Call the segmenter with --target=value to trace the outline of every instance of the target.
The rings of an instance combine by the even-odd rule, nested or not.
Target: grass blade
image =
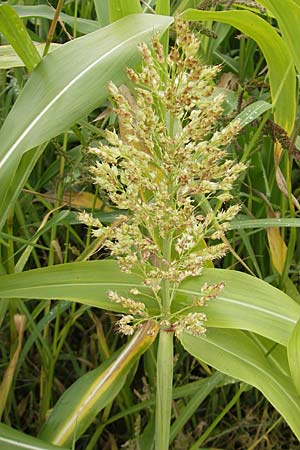
[[[130,14],[138,14],[142,12],[142,9],[139,0],[109,0],[109,13],[110,21],[111,23],[116,21]]]
[[[29,436],[5,425],[1,423],[0,426],[0,447],[4,450],[66,450],[70,450],[65,447],[58,447],[54,445],[44,442],[41,440],[34,437]]]
[[[30,18],[34,17],[48,19],[52,21],[54,16],[55,11],[52,7],[45,5],[13,5],[12,7],[21,18]],[[80,18],[76,18],[76,25],[77,31],[83,34],[87,34],[99,30],[99,24],[95,21],[87,19]],[[73,27],[75,20],[73,16],[68,15],[64,13],[60,13],[60,20]]]
[[[59,445],[71,446],[74,437],[79,438],[101,410],[114,399],[124,384],[128,373],[131,368],[138,359],[154,341],[158,330],[158,325],[154,322],[146,322],[137,332],[129,343],[112,363],[111,358],[98,368],[84,375],[71,386],[62,396],[52,411],[46,423],[41,431],[40,436],[43,440]]]
[[[287,348],[289,365],[294,385],[297,391],[298,395],[300,395],[300,321],[298,321],[295,327],[289,340]]]
[[[209,301],[205,309],[208,318],[207,327],[243,329],[255,332],[285,346],[300,316],[300,306],[286,294],[261,280],[240,272],[218,269],[204,269],[202,275],[183,282],[176,291],[172,306],[172,312],[190,307],[192,311],[200,309],[192,306],[192,299],[199,296],[201,287],[205,282],[212,284],[224,282],[226,287],[217,298]],[[134,274],[121,273],[115,260],[102,260],[58,265],[0,277],[0,298],[20,298],[63,299],[75,301],[92,306],[115,311],[124,311],[119,304],[112,303],[107,296],[107,289],[117,290],[120,295],[129,296],[129,290],[135,287],[144,294],[140,299],[144,302],[150,314],[159,314],[159,309],[155,299],[151,298],[141,279]]]
[[[5,36],[21,59],[29,71],[32,72],[36,65],[40,62],[41,58],[34,45],[23,23],[14,10],[9,5],[5,5],[1,4],[0,7],[0,30]]]
[[[210,329],[205,337],[196,337],[183,332],[181,338],[181,342],[185,349],[195,357],[219,370],[224,373],[252,385],[261,391],[270,402],[280,413],[285,419],[299,440],[300,438],[300,398],[293,386],[291,378],[284,375],[278,369],[266,356],[259,346],[252,340],[250,336],[240,331],[214,329]]]
[[[280,37],[272,26],[255,14],[248,11],[227,11],[217,12],[188,9],[182,15],[184,19],[192,21],[214,20],[230,24],[243,32],[256,41],[263,53],[268,64],[271,93],[275,112],[275,121],[285,129],[289,133],[293,130],[296,111],[296,98],[295,94],[296,80],[296,76],[290,52],[285,43]],[[285,101],[288,97],[289,102]]]
[[[117,263],[111,259],[104,261],[93,261],[58,265],[50,267],[23,272],[9,276],[0,277],[0,297],[19,297],[49,299],[66,299],[112,311],[122,312],[125,310],[118,304],[114,303],[109,300],[106,293],[110,289],[117,290],[120,295],[128,295],[128,291],[136,286],[141,292],[149,293],[148,289],[143,287],[142,280],[134,275],[120,272]],[[150,313],[158,314],[159,310],[155,300],[148,297],[143,299]],[[11,295],[16,292],[21,295]]]
[[[205,308],[205,312],[208,319],[206,323],[207,327],[245,329],[269,338],[279,343],[286,345],[296,323],[300,315],[300,310],[299,305],[283,292],[279,290],[259,279],[240,272],[218,269],[205,269],[201,277],[196,277],[182,283],[177,290],[173,306],[173,308],[179,310],[192,304],[192,299],[198,296],[202,283],[214,284],[224,282],[225,286],[224,290],[219,294],[217,298],[210,300]]]
[[[2,45],[4,46],[0,46],[0,69],[9,69],[15,67],[21,67],[25,66],[25,64],[22,60],[17,54],[14,50],[12,46],[8,45]],[[42,44],[38,43],[39,44],[35,44],[35,46],[40,56],[42,56],[44,49],[45,45],[43,42]],[[54,50],[62,44],[58,44],[52,43],[50,46],[49,52]]]
[[[300,227],[300,218],[275,218],[253,219],[249,219],[239,216],[239,218],[231,221],[228,228],[232,230],[245,229],[261,228],[276,227]]]
[[[284,39],[291,53],[298,71],[300,73],[300,59],[299,48],[300,32],[299,28],[300,18],[300,2],[297,0],[278,0],[274,1],[270,0],[258,0],[258,2],[268,9],[274,16],[277,20]]]

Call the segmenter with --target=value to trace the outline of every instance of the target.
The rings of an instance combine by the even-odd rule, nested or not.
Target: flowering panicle
[[[230,221],[239,211],[239,205],[227,206],[235,180],[245,168],[245,164],[237,163],[228,156],[227,146],[240,130],[239,121],[234,121],[222,129],[220,119],[223,109],[224,96],[215,93],[214,80],[220,70],[219,66],[206,66],[200,63],[197,56],[199,43],[194,34],[190,33],[187,23],[177,19],[175,26],[177,34],[175,45],[167,57],[157,36],[154,37],[152,51],[143,42],[139,47],[142,59],[142,68],[140,73],[128,68],[128,76],[134,87],[134,99],[110,82],[109,89],[119,121],[119,135],[114,131],[106,131],[106,143],[89,150],[98,158],[91,170],[95,183],[106,193],[111,203],[121,209],[126,209],[130,212],[118,226],[105,235],[104,245],[118,261],[122,271],[128,272],[138,268],[144,277],[144,284],[153,290],[153,295],[161,306],[161,283],[168,282],[173,289],[187,277],[200,275],[206,263],[223,257],[228,249],[223,240]],[[119,321],[119,330],[131,335],[133,316],[147,316],[142,303],[121,296],[109,290],[109,298],[127,308],[130,314]],[[178,322],[176,334],[185,329],[194,334],[204,334],[205,315],[198,313],[191,313]],[[205,286],[195,305],[204,304],[220,292],[224,285]],[[95,236],[104,235],[106,230],[96,220],[83,215],[84,222],[95,227]],[[171,251],[166,253],[166,241]]]

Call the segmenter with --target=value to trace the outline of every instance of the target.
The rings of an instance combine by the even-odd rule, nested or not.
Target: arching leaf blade
[[[9,43],[10,43],[29,71],[32,72],[36,65],[40,62],[41,58],[26,29],[22,21],[14,10],[11,6],[4,4],[0,4],[0,30],[5,36]]]
[[[141,297],[150,313],[157,314],[159,311],[156,301],[152,299],[149,289],[143,286],[143,279],[131,274],[120,272],[118,265],[115,260],[105,260],[101,261],[93,261],[63,264],[0,277],[0,298],[32,298],[66,300],[75,301],[87,305],[118,312],[124,312],[124,308],[110,300],[107,295],[108,290],[116,291],[121,295],[128,296],[131,289],[136,288],[143,293],[147,294],[147,297]]]
[[[195,21],[212,20],[227,23],[238,29],[256,41],[265,56],[268,66],[271,92],[275,114],[275,121],[289,133],[293,130],[296,111],[296,98],[295,94],[296,82],[296,76],[293,61],[289,50],[286,44],[271,25],[257,15],[249,11],[240,11],[236,10],[215,12],[213,11],[200,11],[192,9],[188,9],[181,15],[185,20]],[[288,103],[285,99],[289,99]]]
[[[38,5],[12,5],[11,7],[15,10],[19,17],[24,19],[34,17],[48,19],[52,21],[54,17],[55,11],[52,7],[45,5],[40,4]],[[78,17],[76,20],[76,27],[78,32],[83,34],[87,34],[96,31],[100,28],[99,24],[95,21]],[[65,23],[72,27],[74,26],[74,17],[69,15],[62,12],[60,15],[60,20]]]
[[[270,402],[280,413],[285,419],[299,440],[300,438],[300,397],[293,386],[290,377],[284,375],[265,355],[258,345],[253,341],[249,335],[240,331],[233,330],[209,329],[206,337],[198,337],[185,333],[182,334],[180,339],[183,346],[192,356],[210,365],[220,371],[247,383],[259,389]]]
[[[191,278],[183,282],[176,290],[172,305],[172,311],[204,311],[208,319],[206,323],[208,328],[223,328],[242,329],[254,332],[286,346],[289,338],[300,315],[300,306],[284,293],[261,280],[240,272],[218,269],[210,269],[206,268],[201,276]],[[115,260],[102,260],[64,264],[0,277],[0,298],[30,298],[70,300],[104,309],[116,311],[123,311],[119,304],[112,303],[107,296],[107,290],[115,290],[121,295],[130,296],[129,289],[136,288],[143,293],[139,299],[144,301],[150,314],[159,314],[159,308],[155,299],[151,297],[151,293],[143,284],[143,279],[133,274],[121,273]],[[210,300],[204,309],[193,306],[193,299],[201,296],[201,287],[206,282],[210,284],[225,283],[225,288],[216,299]]]
[[[201,286],[206,282],[211,285],[225,282],[225,288],[215,299],[209,300],[205,308],[192,308],[193,311],[202,310],[207,316],[207,327],[242,329],[254,332],[286,346],[295,325],[300,316],[300,306],[280,290],[259,279],[241,272],[218,269],[205,269],[200,277],[191,278],[183,282],[177,289],[173,305],[174,310],[180,310],[193,305],[193,299],[199,297]]]
[[[131,340],[119,354],[110,358],[99,367],[89,372],[76,381],[61,397],[48,418],[40,433],[40,438],[46,441],[61,446],[71,446],[74,438],[77,440],[92,422],[96,416],[106,405],[112,401],[122,388],[124,384],[129,371],[134,364],[153,342],[157,336],[158,326],[155,322],[146,322],[136,333]]]
[[[59,447],[55,445],[50,444],[39,439],[28,435],[12,428],[6,425],[1,423],[0,426],[0,448],[4,450],[66,450],[70,450],[65,447]]]
[[[300,73],[300,59],[299,48],[300,32],[299,28],[300,18],[300,4],[299,0],[258,0],[259,3],[269,10],[274,16],[277,20],[284,39],[292,55],[295,64],[299,73]]]
[[[300,319],[295,326],[292,333],[288,343],[287,349],[288,359],[291,375],[297,392],[300,396]]]

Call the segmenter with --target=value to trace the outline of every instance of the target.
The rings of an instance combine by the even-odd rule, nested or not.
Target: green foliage
[[[296,80],[294,67],[289,50],[285,43],[272,26],[255,14],[248,11],[231,11],[217,12],[190,10],[187,10],[181,15],[187,20],[191,20],[195,21],[202,20],[215,20],[229,24],[237,28],[255,40],[261,48],[268,65],[270,85],[273,102],[274,113],[276,122],[290,133],[294,124],[296,112],[295,84]],[[286,98],[291,99],[287,105]]]
[[[11,428],[6,425],[0,423],[0,443],[3,449],[8,450],[57,450],[59,449],[64,450],[68,448],[60,446],[52,445],[44,441],[27,435]]]
[[[8,426],[0,423],[0,447],[11,450],[24,449],[48,450],[75,446],[79,449],[97,450],[109,444],[118,449],[126,440],[128,448],[154,449],[153,437],[156,432],[156,449],[209,447],[263,449],[268,438],[270,448],[299,448],[299,326],[300,306],[298,284],[300,257],[299,180],[298,141],[295,123],[298,100],[296,93],[296,74],[300,69],[298,46],[299,38],[300,0],[258,0],[267,11],[235,1],[229,8],[227,2],[203,1],[199,6],[194,0],[150,2],[148,6],[138,1],[83,0],[65,3],[53,41],[57,49],[44,58],[40,57],[55,12],[51,6],[22,4],[0,5],[0,30],[5,39],[0,51],[0,98],[1,130],[0,269],[1,377],[3,390],[9,391],[2,419]],[[140,72],[137,44],[150,41],[154,31],[161,33],[165,54],[168,49],[170,16],[177,13],[191,20],[193,29],[201,41],[199,57],[203,63],[223,64],[217,88],[225,97],[224,125],[239,117],[243,131],[226,151],[249,166],[235,193],[243,207],[240,215],[228,224],[227,242],[231,251],[213,268],[204,268],[202,275],[185,280],[173,291],[170,324],[160,331],[159,347],[153,336],[142,335],[147,323],[124,346],[115,332],[115,323],[128,309],[108,298],[107,291],[112,290],[127,298],[133,287],[141,292],[137,300],[144,302],[151,317],[158,321],[162,311],[139,273],[122,273],[89,227],[86,236],[73,209],[88,209],[107,229],[116,227],[119,212],[108,200],[102,189],[86,187],[87,166],[94,162],[82,152],[87,146],[100,147],[105,143],[105,129],[117,129],[119,118],[107,108],[107,84],[111,79],[118,86],[126,80],[125,70],[128,65]],[[179,330],[178,317],[188,313],[206,314],[207,336],[196,336]],[[26,329],[17,363],[12,373],[7,373],[18,342],[13,318],[17,313],[26,317]],[[205,284],[226,286],[205,307],[192,305]],[[270,404],[274,406],[294,432],[294,438]],[[175,345],[173,358],[173,335],[175,331],[181,339]],[[276,251],[285,248],[279,267]],[[260,279],[238,271],[254,272]],[[249,385],[261,391],[266,400]],[[171,47],[175,35],[170,31]],[[91,257],[100,261],[85,261]]]
[[[25,26],[17,14],[10,6],[6,5],[0,5],[0,31],[4,34],[6,38],[11,44],[30,72],[34,69],[36,65],[40,62],[41,58],[29,36]]]
[[[0,132],[0,139],[2,143],[0,154],[0,178],[1,182],[0,229],[7,218],[7,205],[11,205],[11,192],[16,192],[16,181],[14,177],[22,156],[25,152],[64,131],[103,102],[107,94],[107,85],[110,80],[120,84],[124,79],[124,70],[128,64],[135,65],[137,61],[137,45],[141,39],[148,41],[155,30],[163,29],[171,22],[169,18],[142,15],[136,17],[130,16],[109,27],[73,41],[46,56],[33,73],[3,125]],[[37,100],[32,104],[32,97]],[[34,161],[38,160],[35,155]]]

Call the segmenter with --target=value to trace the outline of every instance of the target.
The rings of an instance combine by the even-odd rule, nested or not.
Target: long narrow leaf
[[[116,21],[130,14],[138,14],[142,12],[142,9],[139,0],[109,0],[109,13],[110,21],[111,23]]]
[[[261,391],[270,402],[280,413],[285,419],[299,440],[300,438],[300,398],[293,386],[291,378],[284,375],[265,355],[257,344],[246,334],[240,331],[214,329],[210,329],[205,337],[196,337],[184,332],[181,337],[181,342],[185,349],[196,358],[201,360],[214,367],[224,373],[252,385]]]
[[[258,0],[263,6],[270,10],[277,20],[284,39],[292,55],[295,64],[299,73],[300,73],[300,58],[299,49],[300,31],[299,27],[300,19],[300,2],[293,0]]]
[[[296,389],[300,396],[300,321],[298,321],[292,333],[287,346],[289,366],[290,368],[292,378]]]
[[[129,289],[136,288],[141,292],[149,294],[149,290],[142,285],[142,279],[131,274],[121,273],[115,261],[111,260],[104,261],[94,261],[65,264],[13,274],[9,276],[0,277],[0,298],[11,297],[17,298],[23,297],[27,298],[56,299],[65,299],[79,302],[87,305],[118,312],[123,312],[124,310],[120,305],[109,300],[107,294],[107,290],[116,290],[122,295],[128,296]],[[159,314],[158,306],[155,300],[149,297],[142,298],[151,314]]]
[[[112,401],[121,389],[125,382],[128,373],[132,366],[154,341],[158,330],[158,325],[154,322],[146,322],[129,343],[114,361],[105,362],[102,366],[84,375],[71,386],[62,396],[52,411],[40,433],[40,438],[49,442],[59,445],[71,446],[74,439],[78,439],[95,418],[99,411],[103,409],[108,403]]]
[[[231,221],[229,227],[231,230],[240,229],[267,228],[268,227],[300,227],[300,218],[276,218],[254,219],[249,219],[240,217],[239,219],[235,219]]]
[[[1,4],[0,7],[0,30],[5,36],[8,41],[12,46],[21,59],[24,63],[29,71],[31,72],[39,62],[40,62],[41,58],[34,45],[23,23],[14,10],[9,5],[5,5]]]
[[[240,120],[240,127],[244,127],[273,107],[270,103],[260,100],[259,100],[247,106],[247,107],[235,118]]]
[[[288,48],[272,26],[255,14],[249,11],[224,11],[220,12],[206,11],[201,11],[190,9],[183,13],[183,18],[193,21],[210,20],[218,21],[230,24],[243,32],[256,41],[263,53],[268,64],[271,93],[275,112],[275,121],[285,129],[289,133],[293,130],[296,111],[296,98],[295,93],[296,81],[296,77],[292,59]]]
[[[46,147],[46,145],[42,144],[30,150],[24,154],[22,156],[13,179],[9,180],[7,187],[7,193],[6,197],[3,201],[1,209],[2,217],[0,215],[0,231],[5,221],[5,220],[14,204],[17,199],[20,192],[26,182],[38,159]]]
[[[300,306],[284,293],[261,280],[239,272],[219,269],[204,269],[203,274],[182,283],[176,291],[172,306],[173,312],[183,310],[196,311],[200,309],[193,306],[193,299],[199,297],[201,288],[204,283],[212,284],[224,282],[226,287],[217,298],[209,301],[204,311],[207,315],[207,327],[213,327],[245,329],[269,338],[276,342],[286,345],[296,323],[300,316]],[[64,264],[0,277],[0,298],[21,298],[62,299],[75,301],[92,306],[115,311],[124,311],[119,305],[110,301],[107,296],[107,291],[111,289],[118,291],[121,295],[128,296],[130,289],[137,288],[142,294],[140,299],[144,301],[150,314],[159,314],[159,309],[155,299],[150,296],[150,291],[143,286],[143,280],[134,275],[120,272],[117,263],[112,260],[104,260]]]
[[[94,3],[97,16],[99,24],[103,27],[109,24],[109,0],[94,0]]]
[[[0,69],[7,69],[15,67],[21,67],[25,66],[25,62],[20,58],[14,50],[12,46],[8,45],[4,45],[0,46]],[[36,48],[39,54],[42,56],[44,49],[45,45],[44,43],[40,44],[40,43],[35,45]],[[50,50],[48,51],[52,51],[60,46],[62,44],[58,44],[52,43],[50,46]]]
[[[12,179],[23,153],[64,131],[78,120],[103,102],[107,95],[107,84],[111,80],[118,84],[126,79],[125,66],[134,66],[138,60],[137,44],[142,41],[149,41],[156,31],[163,31],[173,21],[170,17],[140,14],[128,16],[113,24],[100,30],[66,44],[46,56],[41,62],[33,73],[0,130],[0,226],[5,219],[2,206],[10,200],[6,196],[9,183]]]
[[[0,448],[4,450],[70,450],[65,447],[59,447],[55,445],[50,444],[34,437],[29,436],[25,434],[7,426],[1,423],[0,426]]]
[[[220,269],[206,269],[202,276],[183,282],[177,290],[173,306],[176,311],[192,305],[192,299],[199,297],[200,288],[203,283],[214,284],[225,283],[225,288],[216,299],[210,300],[204,310],[207,316],[207,327],[243,329],[248,330],[269,338],[281,344],[286,345],[296,323],[300,315],[300,308],[298,304],[291,299],[288,295],[259,279],[240,272]]]
[[[29,18],[34,17],[48,19],[52,21],[54,17],[55,9],[49,6],[40,4],[41,5],[25,5],[27,6],[19,5],[13,5],[12,7],[21,18]],[[76,18],[76,25],[77,31],[83,34],[87,34],[99,30],[99,24],[95,21],[87,19]],[[60,13],[60,20],[73,28],[75,20],[73,16],[70,16],[64,13]]]

